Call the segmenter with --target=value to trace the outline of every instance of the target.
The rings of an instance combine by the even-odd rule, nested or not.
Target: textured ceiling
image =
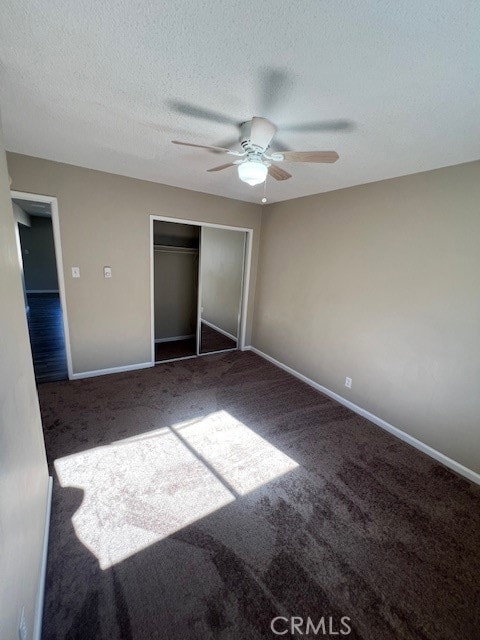
[[[480,155],[480,3],[476,0],[383,0],[359,2],[355,0],[244,0],[240,2],[184,0],[155,1],[99,0],[3,0],[0,28],[0,102],[7,148],[17,152],[248,201],[260,201],[264,187],[250,187],[237,179],[235,168],[212,174],[204,170],[229,161],[223,156],[170,144],[171,139],[217,144],[235,135],[234,125],[199,119],[179,112],[172,103],[182,101],[227,114],[239,122],[256,115],[269,117],[278,125],[335,119],[347,119],[352,126],[341,131],[283,132],[280,140],[294,150],[336,149],[341,159],[334,165],[282,165],[293,174],[293,179],[278,183],[267,180],[268,201],[277,201],[477,159]],[[272,96],[266,78],[281,78]]]

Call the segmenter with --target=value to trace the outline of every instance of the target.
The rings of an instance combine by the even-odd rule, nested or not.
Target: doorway
[[[71,373],[70,356],[67,325],[64,309],[64,295],[61,250],[59,246],[58,211],[55,198],[17,192],[11,192],[16,231],[17,245],[25,303],[25,307],[35,375],[37,383],[50,382],[69,379]]]
[[[151,289],[152,363],[157,363],[232,350],[244,347],[248,288],[248,277],[251,255],[252,230],[151,215]]]

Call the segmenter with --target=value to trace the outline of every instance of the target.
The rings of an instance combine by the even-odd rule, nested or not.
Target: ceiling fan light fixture
[[[238,175],[241,180],[252,186],[254,186],[265,182],[268,172],[268,167],[260,161],[248,160],[238,165]]]

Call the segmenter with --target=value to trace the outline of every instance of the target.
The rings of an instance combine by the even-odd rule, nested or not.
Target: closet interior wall
[[[199,226],[159,221],[155,220],[153,237],[154,275],[154,320],[155,342],[155,361],[159,362],[184,357],[191,357],[197,355],[197,319],[199,243]]]

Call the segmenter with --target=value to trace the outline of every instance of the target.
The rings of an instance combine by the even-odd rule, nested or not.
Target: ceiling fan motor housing
[[[276,128],[274,125],[264,118],[253,118],[253,119],[242,123],[240,126],[240,143],[244,151],[250,155],[256,155],[261,156],[269,148],[271,140],[275,132]]]
[[[251,130],[251,121],[246,121],[240,125],[240,143],[244,151],[250,154],[261,154],[265,150],[257,145],[253,144],[250,138]]]

